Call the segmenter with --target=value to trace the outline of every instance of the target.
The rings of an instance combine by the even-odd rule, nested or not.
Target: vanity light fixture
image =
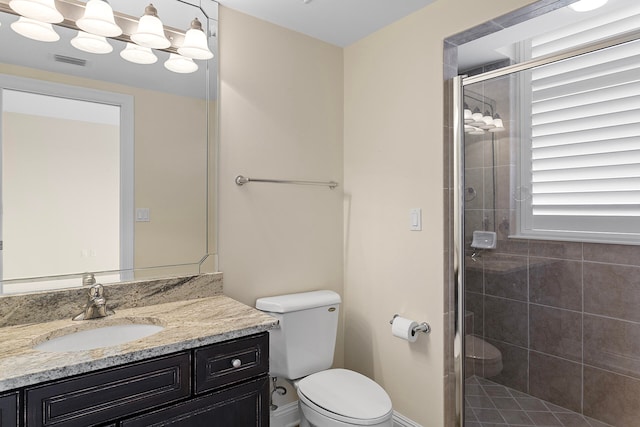
[[[608,0],[580,0],[569,5],[571,9],[577,12],[585,12],[589,11],[594,10],[603,6],[607,3]]]
[[[165,37],[163,25],[157,14],[157,9],[150,3],[145,9],[145,13],[139,20],[137,29],[131,36],[131,40],[137,44],[144,47],[159,49],[164,49],[171,46],[171,42]]]
[[[99,54],[105,54],[113,51],[113,47],[106,38],[112,38],[128,44],[119,54],[124,60],[139,64],[153,64],[159,60],[151,49],[164,50],[171,54],[165,64],[167,69],[177,73],[192,73],[199,69],[193,59],[206,60],[213,58],[208,42],[209,33],[204,29],[201,22],[195,18],[186,32],[170,27],[165,27],[158,17],[156,8],[151,3],[146,7],[144,16],[137,18],[113,10],[107,0],[87,0],[86,3],[76,0],[0,0],[5,2],[1,10],[20,17],[11,26],[15,32],[33,40],[52,42],[61,39],[51,24],[57,23],[66,28],[79,31],[71,41],[72,46],[82,51]],[[56,3],[65,16],[56,9]]]
[[[471,135],[484,135],[487,131],[493,133],[505,131],[504,124],[500,116],[496,112],[496,101],[489,98],[481,94],[470,93],[465,95],[465,99],[463,104],[464,118],[464,132]],[[469,105],[470,103],[474,107],[472,111]],[[481,114],[481,107],[485,111]],[[477,101],[478,105],[474,105]]]
[[[13,31],[23,36],[34,40],[46,42],[54,42],[59,40],[60,36],[56,33],[51,24],[28,18],[22,16],[10,25]]]
[[[113,51],[113,47],[106,41],[105,37],[92,34],[79,30],[77,36],[71,40],[72,46],[80,50],[91,53],[100,54],[106,54]]]
[[[189,31],[187,30],[183,44],[177,50],[179,54],[185,57],[194,59],[205,60],[213,58],[213,54],[208,47],[207,37],[200,22],[196,17],[191,23]]]
[[[10,8],[23,17],[34,19],[46,23],[61,23],[64,19],[63,15],[57,10],[54,0],[11,0],[9,3]]]
[[[82,17],[76,21],[78,27],[88,33],[106,37],[115,37],[121,35],[123,32],[121,28],[116,24],[112,8],[106,0],[89,0],[86,4],[84,13]]]
[[[173,72],[180,73],[190,73],[195,72],[198,68],[197,64],[190,58],[184,57],[178,54],[170,53],[170,57],[164,64],[165,68]]]
[[[158,61],[158,57],[154,54],[150,48],[139,46],[133,43],[127,43],[125,49],[120,52],[120,56],[124,59],[130,62],[138,64],[152,64]]]

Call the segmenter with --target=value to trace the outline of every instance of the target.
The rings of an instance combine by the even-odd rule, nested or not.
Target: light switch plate
[[[422,227],[421,208],[414,208],[410,209],[410,230],[413,231],[422,231]]]
[[[150,209],[148,208],[136,208],[135,219],[136,222],[150,222]]]

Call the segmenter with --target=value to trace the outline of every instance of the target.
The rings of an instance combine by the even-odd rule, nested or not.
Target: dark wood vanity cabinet
[[[22,411],[25,427],[82,427],[95,426],[118,427],[168,426],[198,427],[223,426],[269,426],[268,333],[259,334],[103,370],[25,388],[20,392],[24,397]],[[21,426],[15,418],[19,393],[0,398],[1,426]],[[10,408],[13,403],[14,419],[5,418],[5,407]]]
[[[178,427],[219,427],[268,426],[268,404],[269,382],[266,376],[228,388],[224,388],[216,392],[199,397],[147,414],[121,422],[121,427],[173,426]]]
[[[17,391],[12,393],[4,394],[0,394],[0,427],[10,426],[12,427],[18,425],[18,418],[19,410],[18,401],[19,395]]]

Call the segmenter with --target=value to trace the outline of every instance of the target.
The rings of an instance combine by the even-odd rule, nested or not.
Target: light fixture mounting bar
[[[56,25],[74,30],[82,30],[76,25],[76,21],[82,17],[85,9],[85,3],[75,0],[55,0],[56,6],[65,18],[63,22],[52,25]],[[137,30],[138,18],[118,12],[114,10],[114,16],[116,24],[123,30],[123,35],[109,38],[126,42],[132,42],[130,36]],[[164,30],[166,37],[171,41],[171,46],[165,49],[157,49],[172,53],[177,53],[177,48],[183,44],[185,33],[184,31],[164,25]],[[19,16],[9,5],[10,0],[0,0],[0,11],[14,15]]]

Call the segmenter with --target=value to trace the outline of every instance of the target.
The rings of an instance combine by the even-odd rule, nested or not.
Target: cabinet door
[[[84,427],[103,424],[127,415],[154,408],[189,397],[191,385],[190,377],[191,371],[190,367],[191,361],[190,353],[179,354],[136,363],[76,377],[26,389],[25,396],[27,410],[26,427],[56,426],[75,427]]]
[[[18,426],[18,393],[16,392],[14,393],[5,395],[0,397],[0,427],[14,427]]]
[[[269,382],[267,376],[206,395],[157,411],[121,422],[121,427],[159,427],[163,426],[182,427],[269,427]]]

